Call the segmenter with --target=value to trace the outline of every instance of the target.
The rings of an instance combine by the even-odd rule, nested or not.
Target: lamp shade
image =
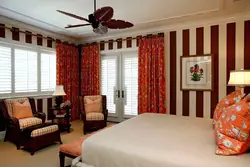
[[[230,78],[228,84],[230,86],[236,86],[241,87],[250,86],[250,70],[241,70],[237,71],[231,71],[230,74]]]
[[[55,93],[54,91],[53,96],[65,96],[66,94],[64,90],[63,85],[57,85],[55,89]]]

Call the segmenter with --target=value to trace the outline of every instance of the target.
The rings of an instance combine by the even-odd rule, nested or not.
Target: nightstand
[[[64,120],[63,122],[65,123],[60,123],[59,121],[58,125],[61,132],[67,131],[69,134],[71,125],[70,122],[70,116],[71,118],[70,109],[72,108],[61,108],[51,107],[53,108],[49,108],[48,112],[50,112],[50,114],[52,117],[52,122],[53,124],[56,119],[60,120]]]

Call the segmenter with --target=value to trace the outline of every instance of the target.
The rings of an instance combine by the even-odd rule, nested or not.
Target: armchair
[[[106,104],[106,96],[102,95],[98,95],[96,96],[86,96],[80,97],[80,106],[83,122],[83,130],[85,135],[88,131],[89,131],[102,129],[103,128],[107,126],[107,120],[108,112]]]
[[[35,102],[34,98],[20,98],[16,99],[4,99],[0,100],[0,113],[1,111],[3,115],[5,120],[6,128],[6,132],[4,141],[9,141],[15,144],[17,148],[18,150],[22,144],[23,140],[22,133],[24,129],[35,125],[43,124],[45,121],[46,117],[45,113],[37,112],[36,109]],[[27,118],[18,119],[12,116],[12,105],[13,101],[22,102],[27,101],[25,100],[29,100],[30,106],[32,111],[33,117]]]

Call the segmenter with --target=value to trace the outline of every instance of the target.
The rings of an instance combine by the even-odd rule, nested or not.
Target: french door
[[[107,106],[109,113],[109,120],[118,122],[122,121],[127,118],[129,118],[138,114],[138,57],[137,52],[122,52],[124,53],[103,54],[101,57],[101,93],[107,96]]]

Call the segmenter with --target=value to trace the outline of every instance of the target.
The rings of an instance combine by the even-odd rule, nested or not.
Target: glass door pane
[[[116,114],[116,93],[117,75],[117,56],[102,56],[101,65],[101,93],[102,95],[106,95],[107,99],[107,107],[109,114]]]
[[[124,101],[124,115],[127,116],[131,116],[138,115],[138,58],[137,53],[125,53],[127,54],[123,54],[123,81]]]

